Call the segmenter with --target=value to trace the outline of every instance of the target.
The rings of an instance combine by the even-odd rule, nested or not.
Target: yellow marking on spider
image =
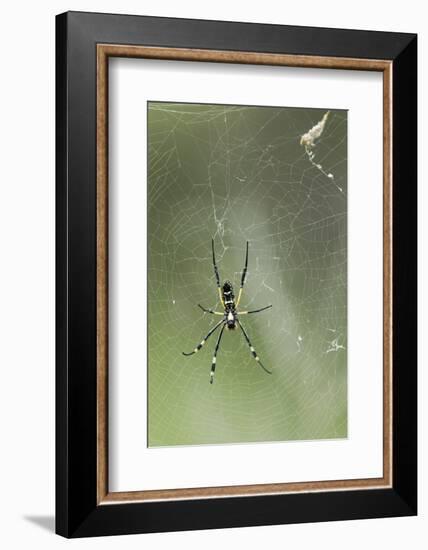
[[[238,307],[238,305],[239,305],[242,294],[243,288],[241,287],[239,291],[238,296],[236,303],[236,307]]]
[[[225,305],[223,299],[221,288],[222,287],[218,287],[219,296],[222,306],[225,307]]]

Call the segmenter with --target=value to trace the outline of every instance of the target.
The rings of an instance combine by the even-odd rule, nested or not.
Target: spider
[[[240,288],[236,302],[231,281],[226,280],[222,287],[220,284],[220,279],[215,256],[214,241],[212,238],[212,257],[214,270],[220,301],[224,309],[223,312],[205,308],[200,304],[197,305],[203,311],[210,314],[222,316],[222,318],[207,334],[191,353],[181,352],[186,356],[190,356],[198,352],[203,346],[209,337],[221,326],[221,328],[214,351],[210,375],[210,383],[213,383],[216,365],[217,354],[220,344],[224,329],[233,330],[238,326],[241,330],[255,360],[267,374],[273,374],[261,362],[239,318],[240,316],[250,314],[261,312],[272,307],[272,304],[262,308],[250,311],[238,311],[238,307],[241,299],[248,265],[248,260],[249,242],[246,243],[246,249],[245,264],[242,272]]]

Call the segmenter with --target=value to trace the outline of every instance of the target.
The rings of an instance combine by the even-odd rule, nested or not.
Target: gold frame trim
[[[232,497],[286,493],[385,488],[392,487],[392,276],[392,66],[392,61],[329,57],[176,48],[97,44],[97,274],[97,505],[105,505],[114,503]],[[120,57],[267,65],[374,71],[383,72],[383,285],[383,477],[379,478],[233,486],[121,492],[109,492],[108,487],[108,61],[109,57]]]

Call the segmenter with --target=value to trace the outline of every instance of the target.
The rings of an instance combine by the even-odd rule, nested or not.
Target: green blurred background
[[[340,438],[347,437],[347,364],[346,359],[347,305],[347,111],[331,110],[322,136],[314,150],[314,159],[331,178],[311,164],[299,139],[319,121],[328,109],[309,109],[187,104],[149,102],[148,107],[148,291],[149,303],[148,446],[187,445]],[[212,336],[198,354],[185,358],[181,351],[191,351],[220,318],[203,313],[196,305],[220,309],[211,258],[211,238],[214,238],[221,280],[230,279],[238,290],[247,239],[250,243],[249,266],[241,307],[253,309],[273,303],[271,310],[243,318],[245,327],[260,358],[274,375],[267,375],[254,360],[240,331],[224,331],[213,386],[208,383],[216,335]]]

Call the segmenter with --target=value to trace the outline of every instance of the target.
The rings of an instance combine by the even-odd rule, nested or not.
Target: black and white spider
[[[223,316],[222,318],[208,333],[193,351],[189,353],[183,352],[183,355],[188,356],[195,354],[200,350],[210,336],[221,326],[220,333],[217,340],[213,357],[210,375],[210,382],[212,385],[216,366],[216,359],[224,329],[234,330],[237,324],[242,332],[254,358],[264,371],[269,374],[273,374],[261,362],[239,318],[239,316],[256,313],[269,309],[273,305],[269,305],[259,309],[250,311],[238,311],[238,307],[241,299],[248,266],[248,256],[249,242],[246,243],[246,249],[245,264],[242,272],[240,288],[236,302],[231,281],[226,280],[222,287],[220,284],[220,279],[215,257],[214,240],[212,240],[212,254],[214,271],[216,279],[220,301],[225,311],[220,312],[208,309],[199,304],[197,305],[206,313]]]

